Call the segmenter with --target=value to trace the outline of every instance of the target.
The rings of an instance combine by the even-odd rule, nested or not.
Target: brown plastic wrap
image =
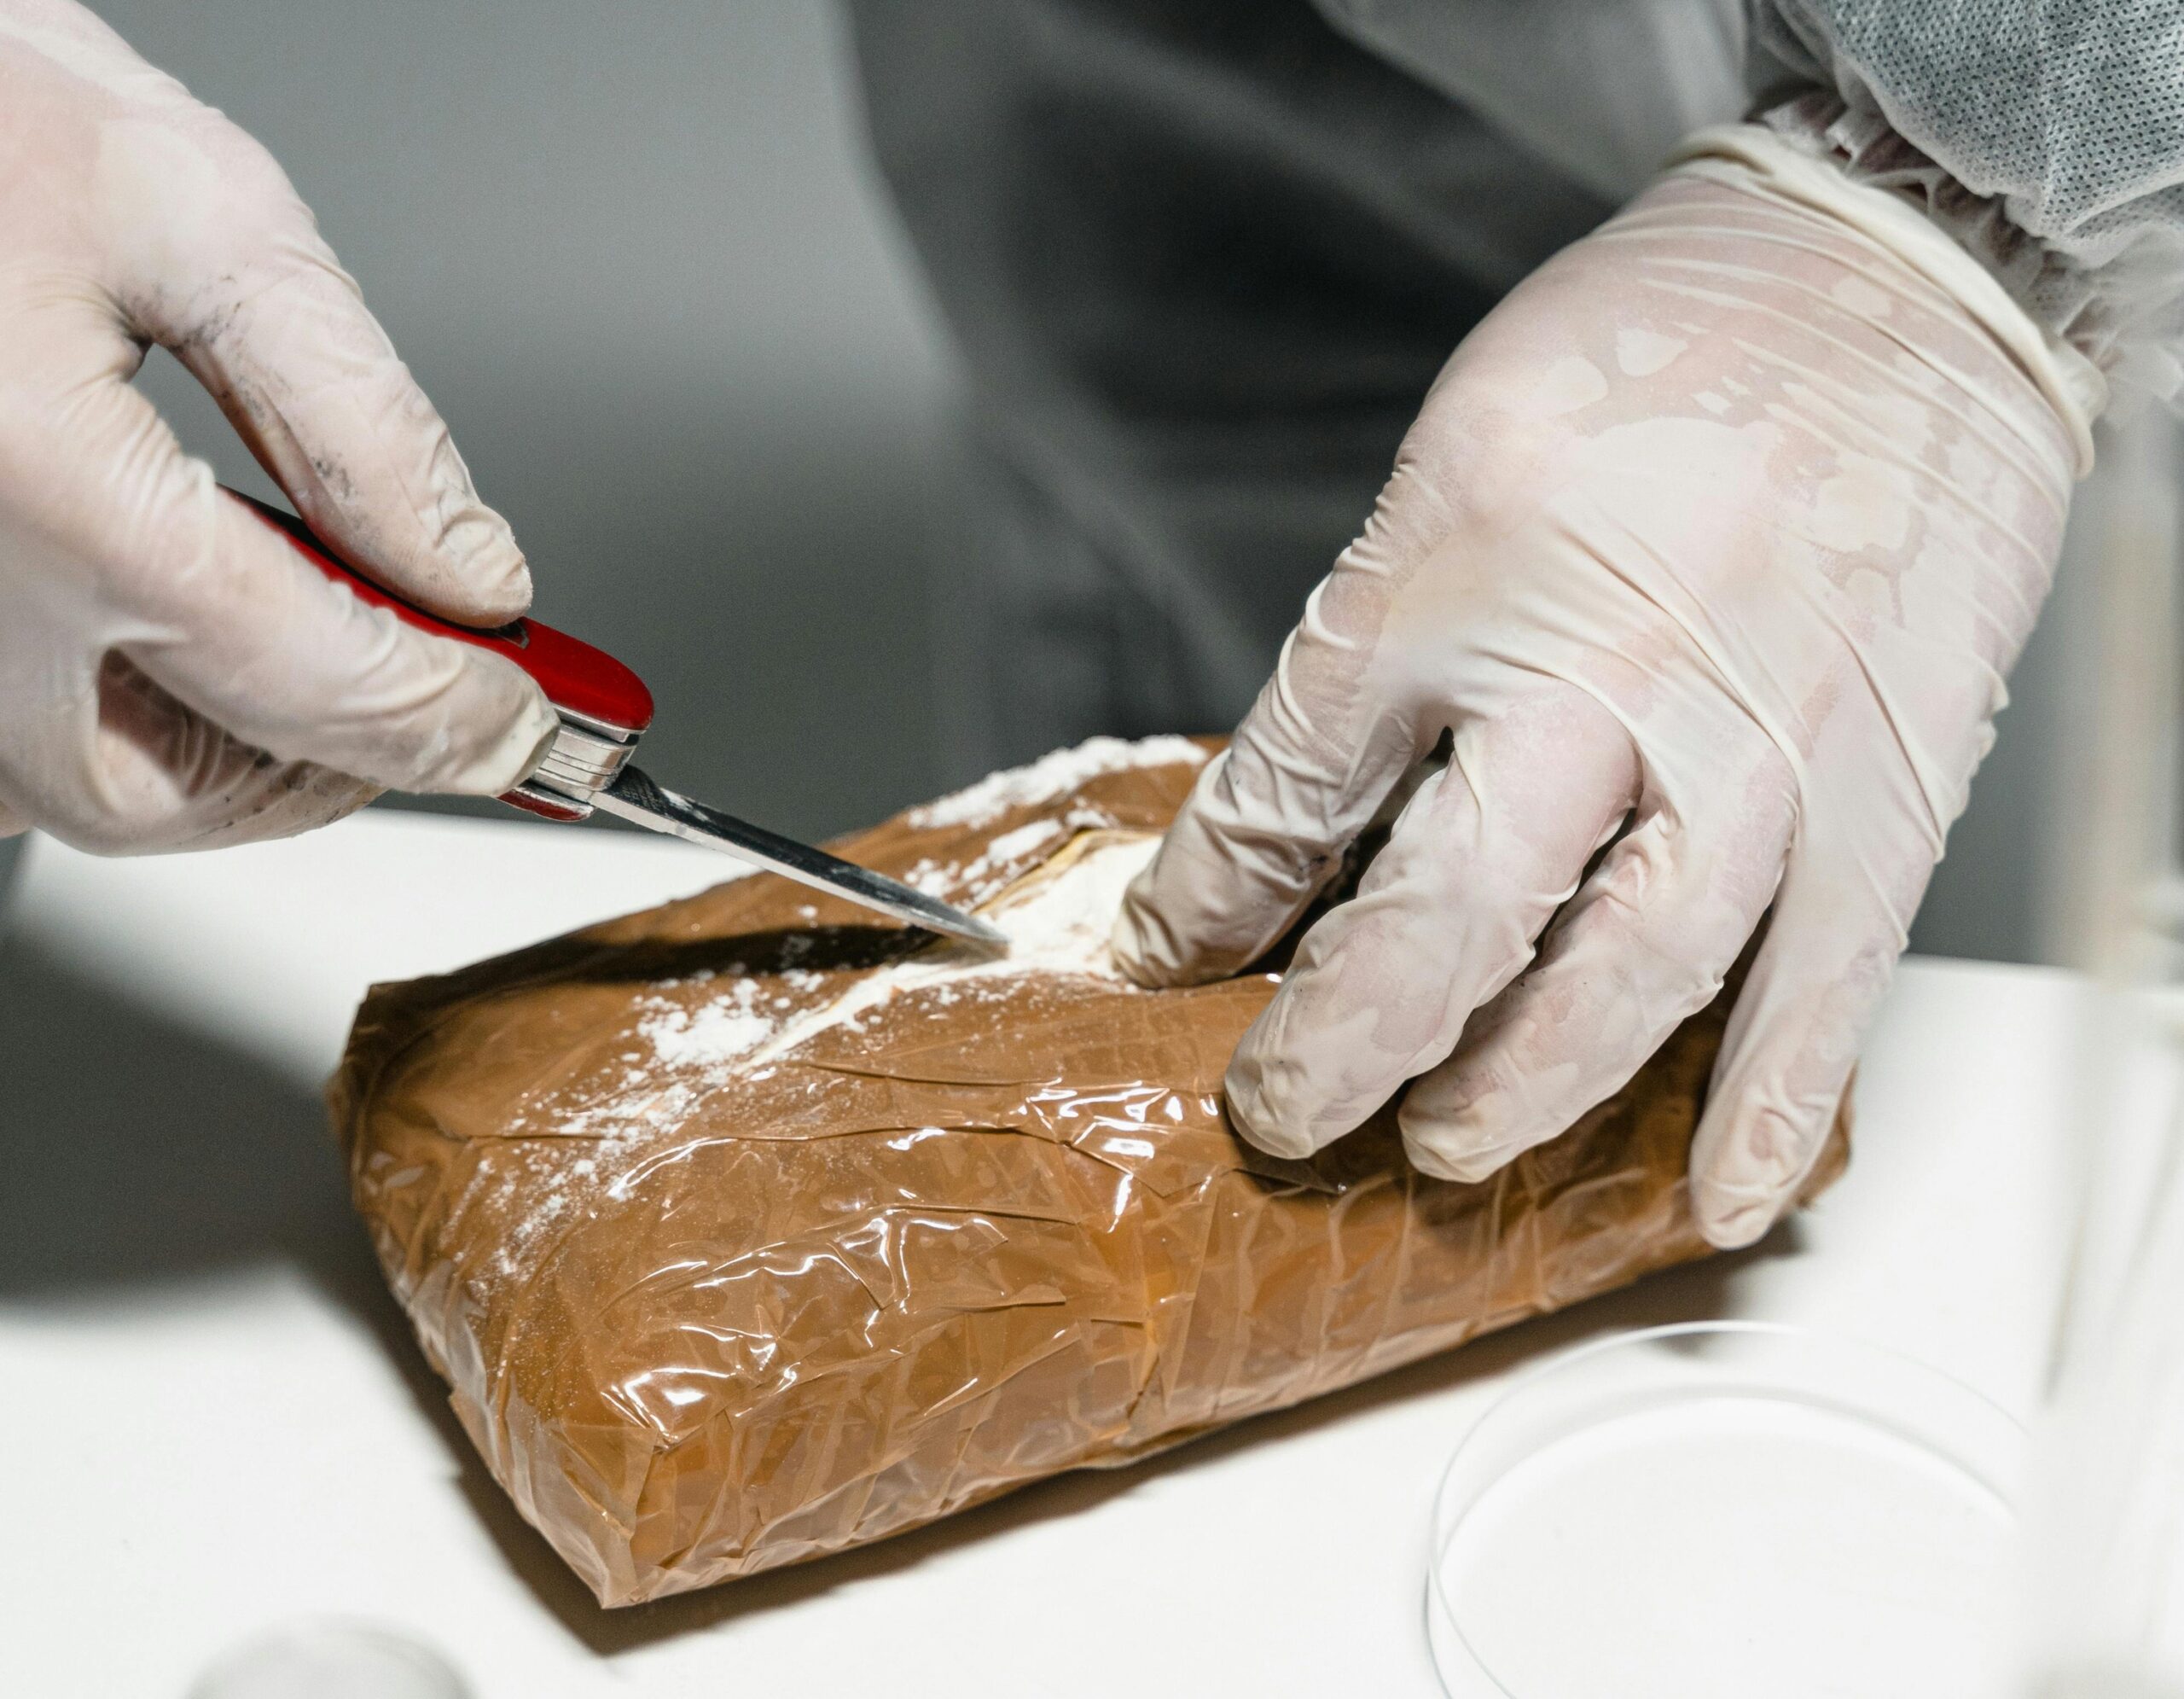
[[[991,966],[773,877],[753,877],[448,976],[373,990],[329,1095],[380,1260],[492,1474],[607,1605],[646,1600],[884,1537],[1072,1466],[1122,1463],[1240,1417],[1310,1398],[1705,1252],[1685,1209],[1685,1155],[1723,1017],[1719,1005],[1688,1022],[1625,1091],[1485,1184],[1440,1184],[1409,1169],[1386,1114],[1307,1165],[1258,1156],[1224,1125],[1219,1082],[1231,1045],[1272,993],[1264,973],[1191,991],[1143,992],[1101,969],[1096,946],[1119,885],[1195,777],[1198,749],[1171,739],[1087,747],[847,840],[845,853],[946,896],[1022,917],[1029,965]],[[1839,1128],[1813,1189],[1841,1170]]]

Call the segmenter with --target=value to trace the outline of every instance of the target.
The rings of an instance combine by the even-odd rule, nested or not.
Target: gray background
[[[852,826],[963,777],[945,755],[932,698],[934,582],[959,500],[950,474],[951,373],[946,345],[860,147],[855,92],[836,19],[822,0],[653,0],[634,7],[512,0],[297,5],[291,0],[107,0],[96,9],[142,51],[262,137],[281,158],[453,429],[486,497],[510,516],[536,569],[540,614],[619,652],[650,678],[663,707],[648,764],[665,780],[787,830],[814,835]],[[2014,680],[2017,700],[1914,932],[1914,947],[1942,953],[2036,960],[2055,948],[2043,876],[2071,848],[2050,815],[2078,619],[2065,586]],[[142,378],[190,445],[241,487],[271,493],[210,404],[163,355]]]

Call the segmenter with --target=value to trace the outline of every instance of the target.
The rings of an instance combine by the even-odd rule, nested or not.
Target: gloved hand
[[[480,503],[448,435],[276,164],[253,140],[136,57],[109,29],[67,0],[0,0],[0,835],[34,824],[84,848],[111,852],[207,846],[299,831],[357,807],[380,787],[495,794],[525,775],[553,729],[552,710],[523,674],[498,657],[415,632],[324,581],[191,460],[131,380],[149,342],[167,346],[206,387],[316,532],[351,562],[403,596],[467,624],[497,625],[523,612],[531,592],[525,562],[502,520]]]
[[[1367,528],[1314,594],[1274,677],[1127,898],[1113,940],[1121,963],[1147,984],[1190,983],[1238,970],[1281,934],[1406,771],[1452,730],[1453,756],[1408,801],[1357,893],[1310,929],[1275,1001],[1238,1045],[1226,1086],[1239,1132],[1264,1150],[1303,1156],[1350,1131],[1405,1085],[1399,1124],[1412,1161],[1433,1176],[1478,1181],[1620,1088],[1678,1022],[1706,1004],[1772,907],[1728,1029],[1691,1160],[1696,1219],[1719,1246],[1755,1239],[1782,1209],[1822,1147],[1867,1018],[1886,984],[2053,573],[2083,422],[2038,371],[2037,337],[1984,272],[1880,190],[1857,187],[1833,210],[1717,159],[1681,167],[1519,287],[1460,347],[1433,387]]]

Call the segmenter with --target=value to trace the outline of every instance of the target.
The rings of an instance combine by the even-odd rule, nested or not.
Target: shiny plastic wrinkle
[[[1104,941],[1123,890],[1190,788],[1203,754],[1177,738],[1062,756],[849,839],[845,854],[988,914],[1017,941],[1008,963],[988,962],[764,875],[444,977],[373,990],[328,1097],[381,1264],[495,1478],[606,1605],[631,1604],[897,1533],[1064,1469],[1124,1463],[1220,1425],[1336,1388],[1707,1251],[1687,1209],[1685,1163],[1727,1010],[1687,1021],[1627,1089],[1482,1185],[1433,1181],[1407,1165],[1391,1113],[1307,1163],[1261,1155],[1234,1138],[1220,1091],[1231,1048],[1275,989],[1265,970],[1188,990],[1141,991],[1115,970]],[[1840,1132],[1809,1186],[1840,1171]]]

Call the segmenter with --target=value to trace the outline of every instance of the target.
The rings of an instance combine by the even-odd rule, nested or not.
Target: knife
[[[724,853],[912,924],[1006,951],[1008,937],[991,925],[906,885],[668,790],[630,762],[630,754],[655,715],[652,693],[635,672],[611,655],[527,617],[489,631],[458,625],[418,608],[338,562],[295,516],[230,491],[324,576],[415,628],[499,654],[538,684],[560,718],[560,727],[536,771],[500,801],[553,822],[581,822],[597,810]]]

